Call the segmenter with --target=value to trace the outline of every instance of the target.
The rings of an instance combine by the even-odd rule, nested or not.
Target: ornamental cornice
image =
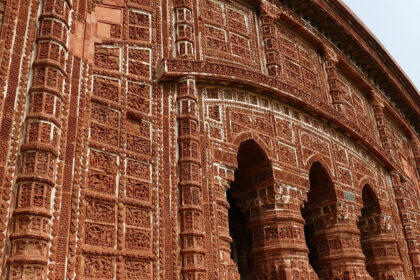
[[[158,77],[159,81],[177,80],[181,77],[189,75],[194,75],[198,81],[216,81],[232,83],[254,89],[257,92],[263,93],[278,99],[287,101],[291,104],[296,105],[315,115],[319,116],[338,129],[366,148],[366,149],[389,169],[398,170],[400,169],[392,162],[384,149],[366,132],[361,130],[355,123],[339,113],[331,106],[306,93],[304,89],[295,85],[288,84],[287,82],[247,69],[242,68],[238,66],[218,63],[188,60],[180,60],[162,60],[158,66]]]
[[[333,43],[335,47],[341,51],[347,59],[351,60],[371,82],[380,88],[384,93],[386,98],[394,104],[396,108],[390,110],[395,111],[397,107],[401,113],[414,127],[418,134],[420,130],[420,92],[412,83],[395,60],[391,56],[377,39],[347,6],[340,0],[309,0],[305,1],[299,0],[264,0],[265,2],[280,3],[285,5],[316,29]]]

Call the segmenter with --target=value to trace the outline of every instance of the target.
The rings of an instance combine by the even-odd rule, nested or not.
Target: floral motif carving
[[[141,208],[126,207],[126,224],[132,226],[144,228],[149,228],[151,225],[151,214],[150,210]]]
[[[146,114],[150,114],[151,96],[151,92],[150,85],[137,83],[128,81],[128,85],[127,102],[129,107],[134,110],[136,110],[142,112]]]
[[[106,106],[95,103],[92,103],[91,112],[91,122],[90,133],[91,139],[99,142],[115,146],[118,146],[120,138],[120,132],[119,128],[120,124],[120,112],[113,110]]]
[[[110,223],[115,223],[115,206],[112,204],[99,201],[92,199],[88,199],[86,202],[86,218],[94,221]]]
[[[150,49],[138,48],[129,48],[128,53],[128,60],[129,58],[128,67],[128,72],[131,74],[143,77],[147,79],[151,79],[151,68],[150,64],[151,56],[151,51]]]
[[[93,80],[93,94],[101,98],[103,98],[110,101],[116,102],[120,102],[120,85],[118,80],[111,79],[103,77],[95,76]]]
[[[254,11],[250,10],[246,6],[229,2],[217,1],[200,1],[201,20],[203,25],[203,32],[201,38],[205,56],[211,58],[215,58],[243,63],[252,66],[256,65],[255,43],[254,36],[256,32],[253,25],[254,19]]]
[[[149,183],[129,178],[127,181],[127,185],[126,192],[127,197],[147,202],[149,202],[151,197],[151,187]]]

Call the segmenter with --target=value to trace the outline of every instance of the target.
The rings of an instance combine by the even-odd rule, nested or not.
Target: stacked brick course
[[[247,279],[376,279],[420,279],[420,139],[419,135],[420,95],[397,68],[372,41],[366,30],[339,1],[252,0],[0,0],[0,278],[13,280],[116,279],[230,280]]]

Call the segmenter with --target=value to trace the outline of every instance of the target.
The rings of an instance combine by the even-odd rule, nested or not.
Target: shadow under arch
[[[360,231],[360,241],[362,250],[365,257],[366,269],[373,278],[376,274],[376,265],[374,255],[374,251],[375,245],[374,238],[376,225],[381,222],[380,220],[381,208],[377,197],[373,189],[369,183],[365,183],[362,188],[362,203],[361,216],[358,222],[358,227]]]
[[[251,130],[249,130],[240,133],[236,135],[232,142],[233,147],[234,147],[238,154],[240,148],[243,144],[244,143],[249,141],[254,143],[263,153],[268,160],[268,161],[272,162],[273,160],[270,153],[270,149],[267,145],[261,138],[258,134]]]
[[[263,148],[254,140],[247,137],[238,145],[237,160],[237,168],[234,175],[234,181],[231,183],[230,188],[227,192],[227,200],[230,206],[228,211],[229,221],[229,229],[232,240],[231,247],[231,256],[233,260],[237,265],[241,280],[246,279],[254,279],[255,275],[253,260],[251,253],[253,246],[252,234],[249,226],[249,222],[252,218],[254,214],[253,205],[253,201],[258,190],[267,186],[272,186],[274,182],[271,162]]]
[[[370,184],[365,184],[362,189],[362,204],[363,206],[361,211],[362,217],[374,214],[380,214],[382,213],[378,198],[375,192],[371,186]]]
[[[305,222],[304,228],[306,243],[309,250],[309,262],[312,266],[317,274],[319,275],[320,268],[319,261],[320,256],[319,255],[320,248],[327,239],[327,231],[323,230],[329,225],[324,222],[329,219],[328,217],[334,216],[336,212],[336,206],[337,198],[334,184],[328,171],[320,161],[313,161],[309,168],[309,175],[310,187],[307,195],[308,199],[301,211]]]
[[[354,205],[344,200],[340,199],[335,189],[335,185],[326,167],[319,161],[313,161],[309,169],[309,175],[310,187],[307,195],[308,199],[302,210],[302,215],[305,221],[304,231],[308,249],[309,249],[309,262],[312,266],[317,274],[320,280],[334,279],[338,274],[340,279],[354,279],[369,280],[373,279],[366,269],[365,258],[358,242],[360,238],[360,233],[357,227],[357,219],[354,213]],[[378,200],[370,199],[374,202]]]
[[[335,180],[335,176],[334,175],[331,171],[331,167],[324,159],[319,153],[315,153],[314,155],[310,156],[307,160],[304,170],[306,170],[308,173],[309,175],[311,169],[315,163],[320,164],[328,175],[331,181]]]
[[[398,253],[398,246],[390,222],[384,213],[374,188],[374,186],[370,180],[362,180],[361,183],[363,183],[361,190],[362,198],[362,206],[360,219],[357,224],[360,231],[360,240],[361,248],[365,257],[365,263],[367,271],[373,279],[393,279],[400,280],[405,279],[401,258]]]
[[[314,161],[309,170],[309,174],[310,188],[308,194],[308,204],[314,204],[325,203],[326,201],[331,202],[336,202],[337,198],[335,190],[333,180],[332,182],[331,176],[327,169],[318,161]]]
[[[237,155],[237,168],[235,171],[235,178],[231,185],[232,188],[235,192],[242,191],[239,195],[243,195],[245,193],[264,185],[273,184],[274,182],[271,161],[268,157],[266,151],[260,146],[258,142],[252,139],[247,139],[239,144]]]

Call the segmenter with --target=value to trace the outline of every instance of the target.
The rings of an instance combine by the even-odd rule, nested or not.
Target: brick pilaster
[[[181,269],[181,273],[185,279],[194,280],[201,280],[206,279],[205,256],[204,224],[203,217],[202,181],[201,174],[201,148],[200,144],[198,112],[196,82],[194,77],[186,77],[179,80],[177,86],[177,110],[179,159],[178,157],[179,176],[180,220],[181,220],[180,231],[181,254],[182,260]]]
[[[176,52],[175,56],[181,58],[193,58],[195,53],[194,30],[194,18],[192,1],[178,0],[174,0],[175,26],[175,36]]]
[[[345,109],[344,107],[345,105],[344,94],[341,87],[340,88],[341,83],[338,78],[339,76],[337,67],[338,59],[336,55],[331,49],[325,48],[324,51],[324,59],[326,68],[328,84],[329,84],[330,92],[335,109],[341,113],[344,113]]]
[[[61,190],[56,188],[56,170],[59,152],[57,148],[60,137],[62,124],[61,119],[63,108],[63,102],[66,97],[63,94],[65,79],[67,75],[65,71],[65,64],[67,56],[67,40],[68,22],[71,6],[66,0],[45,0],[43,4],[39,21],[40,25],[37,41],[37,51],[33,69],[32,86],[29,93],[29,111],[25,123],[25,133],[20,150],[22,155],[22,166],[17,181],[17,198],[13,212],[14,222],[14,228],[12,233],[9,237],[12,247],[10,257],[8,261],[9,267],[8,279],[47,279],[47,268],[49,251],[51,244],[51,226],[53,198],[60,196]]]
[[[273,76],[277,76],[281,75],[281,68],[279,58],[277,37],[276,34],[276,29],[274,24],[274,20],[269,14],[264,14],[260,16],[261,22],[261,26],[264,45],[265,56],[266,62],[266,67],[268,75]]]

